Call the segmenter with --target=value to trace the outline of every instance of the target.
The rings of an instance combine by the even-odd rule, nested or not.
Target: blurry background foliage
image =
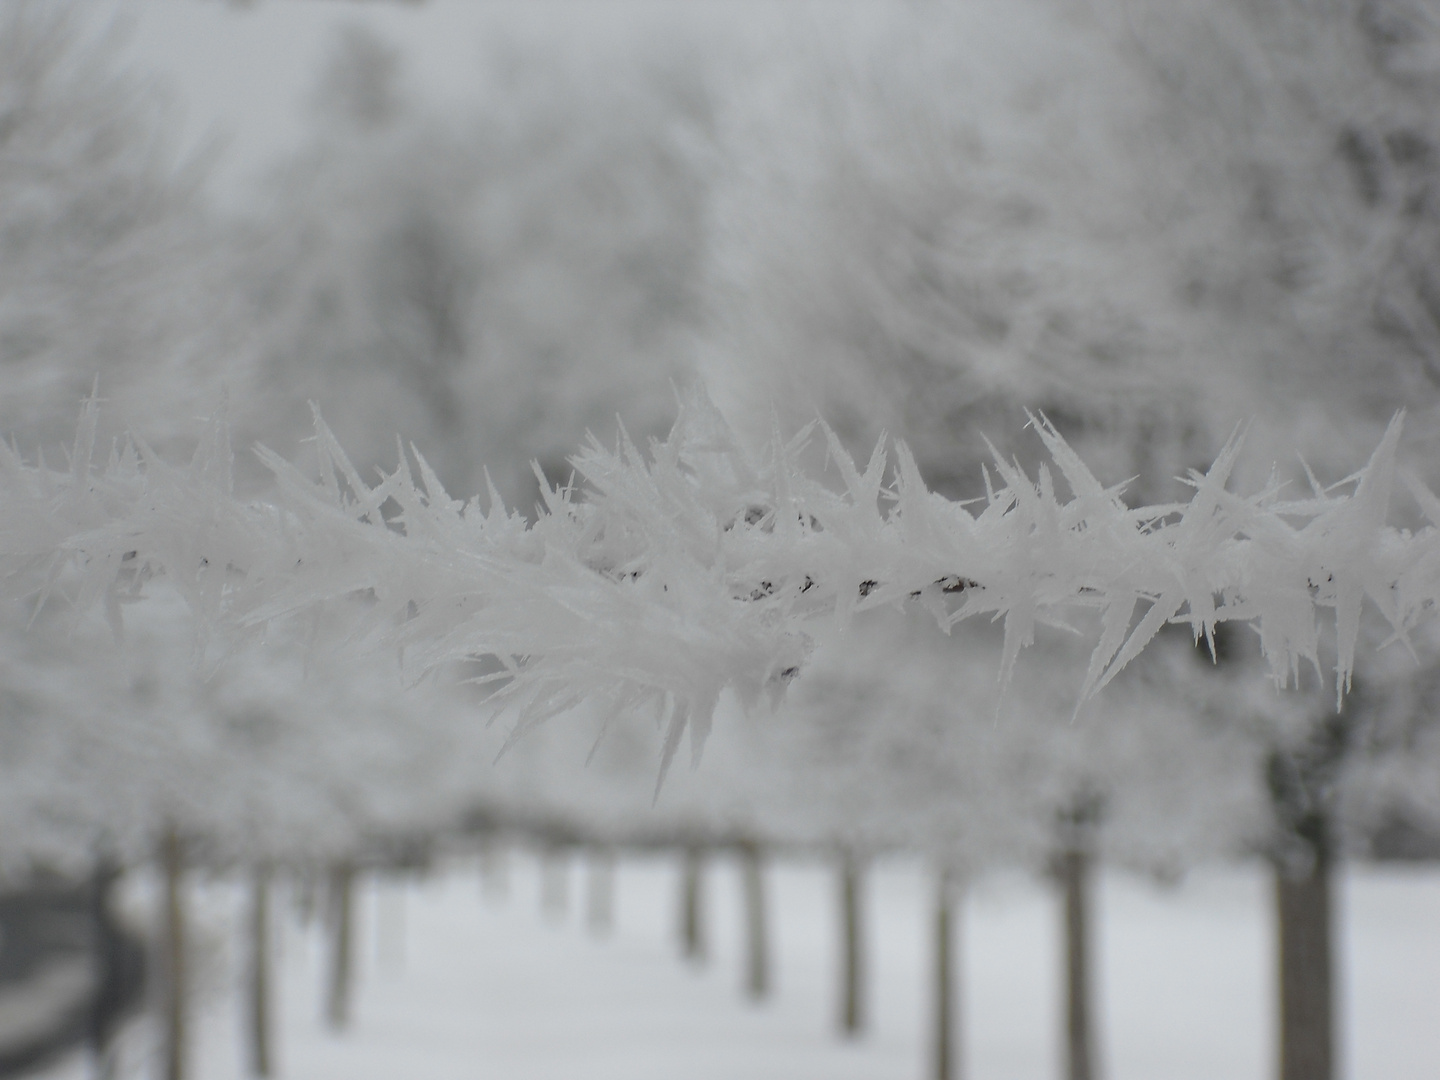
[[[1435,13],[1419,2],[1097,1],[1078,7],[1029,0],[1017,5],[873,4],[771,12],[761,31],[700,18],[660,20],[670,31],[611,35],[587,50],[573,40],[495,33],[478,49],[471,97],[442,106],[416,92],[399,50],[361,22],[342,24],[313,80],[304,147],[277,165],[242,213],[219,211],[206,192],[214,151],[178,156],[174,108],[164,90],[121,64],[125,32],[82,5],[6,4],[0,70],[0,421],[24,443],[64,441],[76,401],[98,374],[113,420],[163,442],[212,409],[227,386],[242,434],[292,454],[316,399],[349,450],[366,463],[394,460],[393,434],[414,440],[457,495],[479,491],[487,464],[504,496],[530,510],[532,457],[556,480],[587,428],[609,442],[618,413],[634,436],[663,431],[675,410],[671,384],[703,374],[738,428],[758,444],[821,413],[863,457],[882,430],[911,442],[932,485],[973,495],[988,435],[1005,452],[1031,453],[1021,407],[1045,410],[1109,482],[1136,476],[1132,498],[1157,499],[1186,467],[1206,463],[1237,422],[1255,419],[1256,472],[1304,453],[1321,476],[1357,461],[1397,405],[1431,414],[1440,382],[1440,286],[1436,282],[1439,56]]]

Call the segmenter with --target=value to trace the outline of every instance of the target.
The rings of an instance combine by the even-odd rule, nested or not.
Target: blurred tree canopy
[[[276,421],[290,434],[309,426],[297,405],[310,397],[361,461],[393,461],[395,431],[414,441],[453,492],[468,494],[484,486],[479,467],[487,466],[506,502],[535,497],[529,462],[537,458],[557,482],[568,475],[565,459],[588,429],[608,439],[620,414],[636,435],[661,433],[674,412],[673,382],[683,379],[686,339],[694,330],[709,137],[708,69],[673,58],[616,58],[583,80],[557,59],[495,51],[478,108],[458,116],[427,113],[405,97],[396,53],[368,32],[353,27],[339,37],[315,98],[311,146],[275,176],[267,214],[254,223],[247,274],[266,379],[276,388]]]
[[[34,445],[69,441],[78,404],[97,378],[110,404],[111,421],[143,428],[156,442],[188,431],[198,410],[216,407],[219,383],[228,380],[241,389],[230,361],[236,350],[226,315],[234,278],[224,237],[205,209],[206,158],[179,160],[173,148],[172,114],[161,91],[117,64],[118,28],[98,29],[75,8],[18,3],[0,9],[0,381],[0,419],[7,433]]]
[[[1094,3],[1078,7],[1041,0],[1011,5],[894,5],[868,8],[785,45],[794,57],[771,65],[752,95],[740,95],[726,127],[727,180],[717,186],[708,287],[714,308],[707,364],[735,421],[768,438],[768,401],[792,430],[819,410],[858,448],[885,430],[910,441],[931,481],[947,491],[977,493],[986,432],[1009,454],[1026,407],[1044,410],[1110,482],[1135,475],[1134,498],[1157,499],[1184,468],[1208,460],[1239,421],[1259,418],[1256,470],[1303,452],[1322,470],[1345,467],[1400,404],[1431,414],[1437,399],[1432,355],[1440,338],[1434,312],[1437,26],[1429,7],[1385,0]]]

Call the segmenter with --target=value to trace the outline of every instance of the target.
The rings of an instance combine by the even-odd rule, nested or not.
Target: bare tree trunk
[[[1332,877],[1336,847],[1335,794],[1357,730],[1350,708],[1364,687],[1348,693],[1344,709],[1313,724],[1302,742],[1273,748],[1265,770],[1275,822],[1274,859],[1279,979],[1279,1075],[1282,1080],[1331,1080],[1335,1073],[1335,973],[1332,960],[1333,918]]]
[[[746,939],[745,964],[745,992],[752,1000],[762,1000],[769,992],[768,935],[762,856],[758,843],[748,840],[739,844]]]
[[[250,1074],[260,1077],[272,1076],[271,1037],[271,954],[270,931],[270,868],[262,862],[252,869],[249,926],[250,961],[248,970],[247,1025]]]
[[[704,909],[704,850],[698,845],[689,845],[685,848],[682,862],[680,927],[682,954],[688,960],[702,964],[707,957],[707,948]]]
[[[318,871],[314,865],[305,864],[297,876],[292,876],[292,884],[295,913],[301,928],[309,929],[322,914]]]
[[[1092,856],[1087,852],[1073,848],[1062,853],[1056,862],[1063,896],[1063,933],[1065,957],[1066,1080],[1097,1080],[1091,969],[1091,888]]]
[[[326,1003],[326,1021],[331,1030],[340,1031],[349,1026],[351,1015],[354,969],[353,897],[355,870],[349,861],[341,861],[332,866],[329,875],[328,899],[329,905],[331,944],[330,964]]]
[[[1277,865],[1275,876],[1279,956],[1280,1034],[1280,1080],[1331,1080],[1334,1075],[1334,999],[1332,957],[1332,875],[1328,859],[1317,858],[1304,876],[1288,875]]]
[[[841,951],[840,1024],[843,1035],[857,1036],[865,1025],[863,919],[862,903],[863,871],[860,861],[852,850],[844,849],[841,853],[839,884]]]
[[[959,1038],[958,1009],[959,1000],[956,967],[959,926],[959,914],[956,903],[958,889],[955,877],[951,871],[942,869],[937,876],[934,915],[935,950],[932,1078],[936,1080],[957,1080],[962,1075]]]
[[[541,908],[546,917],[555,922],[563,921],[567,912],[569,901],[569,864],[565,849],[558,846],[551,846],[544,851],[541,861]]]
[[[604,847],[595,847],[589,852],[587,887],[587,924],[591,932],[598,936],[608,935],[613,928],[615,900],[615,857],[612,851]]]
[[[164,881],[163,888],[164,920],[162,933],[163,951],[163,1064],[165,1080],[185,1080],[187,1058],[187,1018],[188,996],[186,929],[183,890],[183,843],[174,827],[169,826],[162,837],[160,854]]]
[[[90,900],[91,904],[92,948],[96,971],[96,985],[87,1024],[87,1041],[91,1053],[93,1074],[97,1080],[111,1080],[116,1068],[114,1038],[124,1001],[126,978],[124,948],[110,905],[113,888],[120,875],[119,867],[103,856],[92,870]]]

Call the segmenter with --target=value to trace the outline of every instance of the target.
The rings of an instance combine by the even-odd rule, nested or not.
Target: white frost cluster
[[[213,634],[256,633],[275,620],[316,615],[321,606],[347,598],[351,633],[398,647],[404,672],[413,680],[450,662],[489,658],[502,700],[517,709],[517,733],[586,699],[609,715],[654,709],[665,727],[667,766],[688,726],[698,754],[725,687],[747,704],[779,692],[801,669],[816,639],[868,607],[919,603],[944,630],[974,615],[1003,619],[1002,685],[1040,621],[1060,622],[1087,608],[1100,617],[1081,700],[1102,688],[1169,622],[1185,622],[1207,639],[1222,619],[1254,623],[1277,682],[1292,679],[1303,660],[1321,669],[1321,608],[1334,613],[1337,692],[1343,693],[1352,671],[1362,603],[1367,595],[1400,638],[1432,611],[1440,592],[1440,501],[1415,480],[1409,487],[1431,524],[1414,534],[1387,524],[1401,425],[1398,415],[1365,467],[1341,484],[1292,501],[1275,487],[1245,497],[1226,490],[1241,440],[1233,439],[1183,504],[1127,508],[1118,488],[1105,488],[1043,417],[1032,424],[1054,463],[1033,476],[997,457],[984,501],[969,507],[928,491],[907,448],[896,445],[892,470],[883,443],[861,470],[824,426],[772,444],[764,462],[750,462],[702,391],[689,396],[670,435],[643,454],[626,439],[612,452],[593,442],[572,460],[585,489],[542,487],[545,503],[534,523],[504,509],[492,490],[486,507],[449,498],[418,454],[372,484],[363,481],[317,415],[318,481],[262,448],[276,483],[264,501],[239,500],[231,487],[231,453],[224,418],[213,420],[188,467],[165,462],[137,441],[116,448],[102,464],[95,454],[96,407],[86,405],[68,469],[25,463],[13,449],[0,453],[0,482],[8,512],[0,523],[0,569],[10,594],[43,599],[60,591],[82,609],[102,603],[119,630],[121,605],[142,598],[146,582],[163,573],[196,614],[203,655]],[[800,466],[804,443],[823,437],[840,484],[829,486]]]

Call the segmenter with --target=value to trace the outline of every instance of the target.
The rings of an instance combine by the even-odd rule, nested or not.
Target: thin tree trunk
[[[250,957],[247,993],[247,1027],[250,1073],[255,1076],[266,1077],[272,1076],[271,1037],[271,962],[270,927],[270,871],[268,866],[259,863],[252,871],[249,917],[249,935]]]
[[[959,999],[956,966],[960,925],[957,907],[957,881],[949,870],[941,870],[937,876],[934,915],[934,996],[932,1077],[936,1080],[958,1080],[962,1073],[960,1054],[958,1014]]]
[[[1332,876],[1329,861],[1320,857],[1304,877],[1289,876],[1277,866],[1275,877],[1279,956],[1280,1034],[1280,1080],[1332,1080],[1334,1073],[1334,1023],[1332,949]]]
[[[1353,747],[1356,728],[1348,707],[1357,699],[1352,692],[1342,712],[1331,714],[1312,726],[1302,743],[1273,749],[1265,770],[1275,821],[1275,896],[1278,952],[1279,1034],[1278,1072],[1281,1080],[1331,1080],[1335,1073],[1335,974],[1332,961],[1333,919],[1332,875],[1335,864],[1334,792],[1347,757]]]
[[[300,926],[308,930],[323,913],[322,908],[317,867],[307,864],[297,877],[292,877],[295,914]]]
[[[328,894],[330,920],[331,946],[329,977],[326,1002],[326,1021],[331,1030],[344,1030],[350,1024],[354,970],[353,895],[355,874],[353,865],[346,860],[333,865],[330,871]]]
[[[613,852],[603,847],[591,848],[588,860],[587,893],[587,924],[591,932],[598,936],[608,935],[613,928],[615,899],[615,858]]]
[[[707,958],[706,930],[704,914],[704,851],[697,845],[690,845],[685,848],[682,865],[680,926],[682,953],[685,959],[699,963]]]
[[[185,1080],[187,1059],[187,1014],[188,998],[186,924],[183,902],[183,844],[175,829],[169,826],[162,837],[161,850],[164,913],[163,938],[163,1063],[165,1080]]]
[[[762,1000],[769,992],[768,932],[762,858],[759,844],[746,840],[739,845],[741,868],[746,939],[745,962],[745,992],[752,1000]]]
[[[110,905],[114,885],[119,876],[119,868],[107,859],[101,858],[92,870],[91,893],[92,948],[96,971],[96,986],[88,1019],[87,1041],[91,1052],[93,1073],[97,1080],[111,1080],[115,1071],[114,1035],[119,1019],[125,991],[124,944],[117,929]]]
[[[541,875],[541,908],[548,919],[558,922],[565,918],[569,901],[569,866],[565,850],[557,845],[546,849],[542,856]]]
[[[1092,857],[1088,852],[1072,849],[1062,853],[1058,860],[1058,873],[1063,895],[1063,934],[1065,957],[1065,1055],[1067,1080],[1097,1080],[1091,969],[1091,885]]]
[[[841,954],[840,977],[840,1025],[842,1033],[847,1036],[859,1035],[865,1025],[863,922],[862,898],[863,884],[863,870],[859,860],[853,851],[846,849],[841,854],[839,885]]]

